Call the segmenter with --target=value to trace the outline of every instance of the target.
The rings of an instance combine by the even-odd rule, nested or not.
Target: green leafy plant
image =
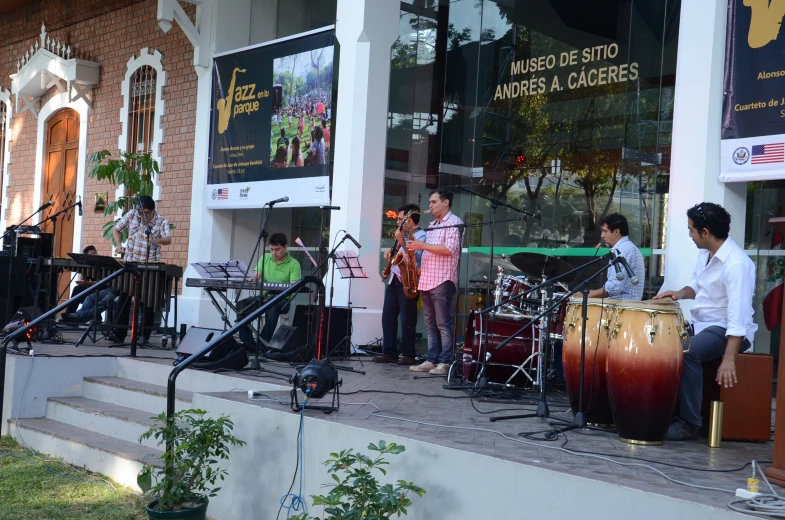
[[[155,417],[156,424],[140,436],[139,442],[152,438],[158,439],[158,445],[170,447],[162,455],[163,468],[146,464],[137,476],[137,483],[143,491],[157,499],[156,510],[165,511],[187,509],[203,503],[209,497],[215,496],[221,488],[214,486],[218,480],[223,481],[228,472],[213,466],[220,460],[228,460],[230,446],[241,446],[247,444],[232,435],[233,423],[229,416],[222,415],[217,419],[205,417],[207,411],[196,409],[191,409],[178,412],[169,420],[164,412]]]
[[[373,472],[377,471],[386,476],[385,466],[390,465],[383,457],[389,455],[399,455],[405,451],[405,447],[394,443],[388,444],[381,440],[378,445],[370,444],[367,449],[378,453],[374,458],[349,450],[333,453],[325,463],[334,483],[325,484],[331,490],[325,495],[312,495],[313,506],[324,506],[325,520],[378,520],[391,518],[394,514],[399,517],[408,513],[407,508],[412,505],[411,493],[422,497],[427,491],[411,482],[399,480],[394,484],[380,484]],[[317,517],[310,517],[307,512],[290,518],[301,520],[311,519],[321,520]]]
[[[158,162],[153,158],[151,153],[132,153],[120,151],[118,157],[113,158],[111,153],[106,149],[92,154],[89,160],[91,166],[88,176],[101,181],[108,181],[113,187],[124,186],[126,195],[118,197],[115,201],[106,204],[104,215],[114,217],[119,209],[124,214],[134,205],[132,199],[137,195],[145,195],[152,196],[153,190],[153,178],[160,172]],[[105,238],[112,239],[112,230],[115,224],[114,218],[103,225],[103,234]],[[123,240],[127,239],[127,232],[123,232]],[[170,229],[174,229],[174,226],[170,225]]]

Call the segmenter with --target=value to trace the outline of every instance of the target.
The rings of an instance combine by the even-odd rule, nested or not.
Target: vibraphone
[[[119,261],[116,265],[130,266],[139,273],[140,285],[139,301],[147,308],[151,308],[153,312],[161,312],[165,314],[165,321],[168,321],[170,296],[174,294],[174,332],[177,328],[177,297],[179,281],[183,274],[183,268],[174,264],[126,262]],[[58,258],[38,258],[40,272],[52,268],[60,271],[68,271],[77,273],[86,279],[99,280],[111,274],[120,268],[100,267],[80,262],[74,259]],[[112,281],[109,287],[113,288],[124,294],[131,296],[136,294],[137,277],[129,272]],[[88,262],[92,260],[98,255],[73,255]],[[134,305],[139,305],[135,300]]]

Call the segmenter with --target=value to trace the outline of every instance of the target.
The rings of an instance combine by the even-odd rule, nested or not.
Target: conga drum
[[[678,304],[655,301],[632,302],[627,300],[617,305],[611,326],[607,359],[607,382],[611,408],[619,437],[622,441],[633,444],[656,445],[662,444],[677,402],[683,367],[683,341],[687,334],[683,317]]]
[[[588,298],[585,346],[585,352],[583,398],[583,410],[587,423],[597,426],[609,426],[614,424],[610,406],[606,381],[606,356],[608,348],[608,328],[615,306],[620,300],[610,299]],[[581,297],[572,297],[567,307],[563,331],[563,351],[562,356],[566,389],[573,414],[577,414],[579,407],[581,348],[583,326]]]

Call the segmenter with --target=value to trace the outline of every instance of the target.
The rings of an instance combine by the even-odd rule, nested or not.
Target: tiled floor
[[[658,447],[630,445],[619,441],[615,433],[591,430],[573,430],[552,440],[528,441],[519,434],[550,431],[549,420],[535,418],[489,422],[490,412],[504,408],[498,415],[533,412],[532,396],[522,396],[512,401],[483,397],[472,399],[466,391],[443,389],[443,377],[417,376],[405,367],[375,364],[364,356],[362,365],[357,358],[336,364],[364,372],[338,371],[343,381],[340,412],[329,415],[313,412],[323,419],[414,438],[419,440],[594,479],[604,480],[670,496],[724,508],[732,497],[731,491],[744,486],[752,470],[740,468],[754,459],[767,466],[773,455],[773,443],[724,442],[720,449],[710,449],[705,438],[692,442],[668,443]],[[128,348],[106,348],[100,343],[95,346],[35,345],[37,355],[128,355]],[[572,420],[563,391],[554,388],[549,397],[551,416]],[[170,364],[175,354],[168,350],[139,349],[138,357],[145,361]],[[287,385],[286,377],[268,372],[249,371],[235,374],[240,377]],[[295,374],[295,368],[284,363],[264,362],[263,368],[290,375]],[[713,490],[691,488],[668,480],[653,468],[675,480],[694,485],[718,488]],[[228,399],[248,401],[243,393],[221,394]],[[257,405],[289,409],[270,402],[256,401]],[[369,402],[377,406],[379,411],[368,405],[360,406],[355,404]]]

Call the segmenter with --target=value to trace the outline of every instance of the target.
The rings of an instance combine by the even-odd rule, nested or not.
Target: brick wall
[[[167,78],[164,94],[166,110],[162,115],[163,139],[160,150],[162,169],[158,182],[161,187],[160,213],[175,225],[172,245],[164,247],[163,261],[185,266],[187,261],[194,138],[193,130],[196,108],[196,76],[192,63],[194,50],[177,23],[167,34],[160,30],[156,20],[157,1],[97,0],[47,0],[30,7],[0,15],[0,34],[5,35],[0,45],[0,86],[10,89],[11,81],[9,75],[16,72],[16,61],[34,41],[40,31],[41,21],[46,22],[48,32],[59,40],[69,44],[77,57],[97,62],[101,67],[99,84],[92,91],[93,106],[88,123],[87,157],[79,157],[85,162],[92,153],[106,148],[115,154],[121,129],[120,113],[123,103],[121,84],[125,76],[127,61],[144,47],[162,52]],[[42,202],[33,200],[37,130],[38,121],[29,110],[20,115],[15,114],[12,123],[13,140],[10,144],[9,185],[6,189],[9,197],[8,223],[18,222],[33,211]],[[93,243],[101,254],[110,254],[110,242],[102,238],[101,228],[107,217],[92,212],[95,193],[108,191],[112,197],[115,188],[88,178],[85,182],[85,211],[82,220],[82,246]],[[64,26],[60,16],[63,6],[80,11],[80,16],[63,17],[67,20],[78,20]],[[42,105],[57,92],[53,89],[41,98]],[[19,34],[30,34],[26,39],[4,38]],[[45,17],[36,19],[36,13]]]

